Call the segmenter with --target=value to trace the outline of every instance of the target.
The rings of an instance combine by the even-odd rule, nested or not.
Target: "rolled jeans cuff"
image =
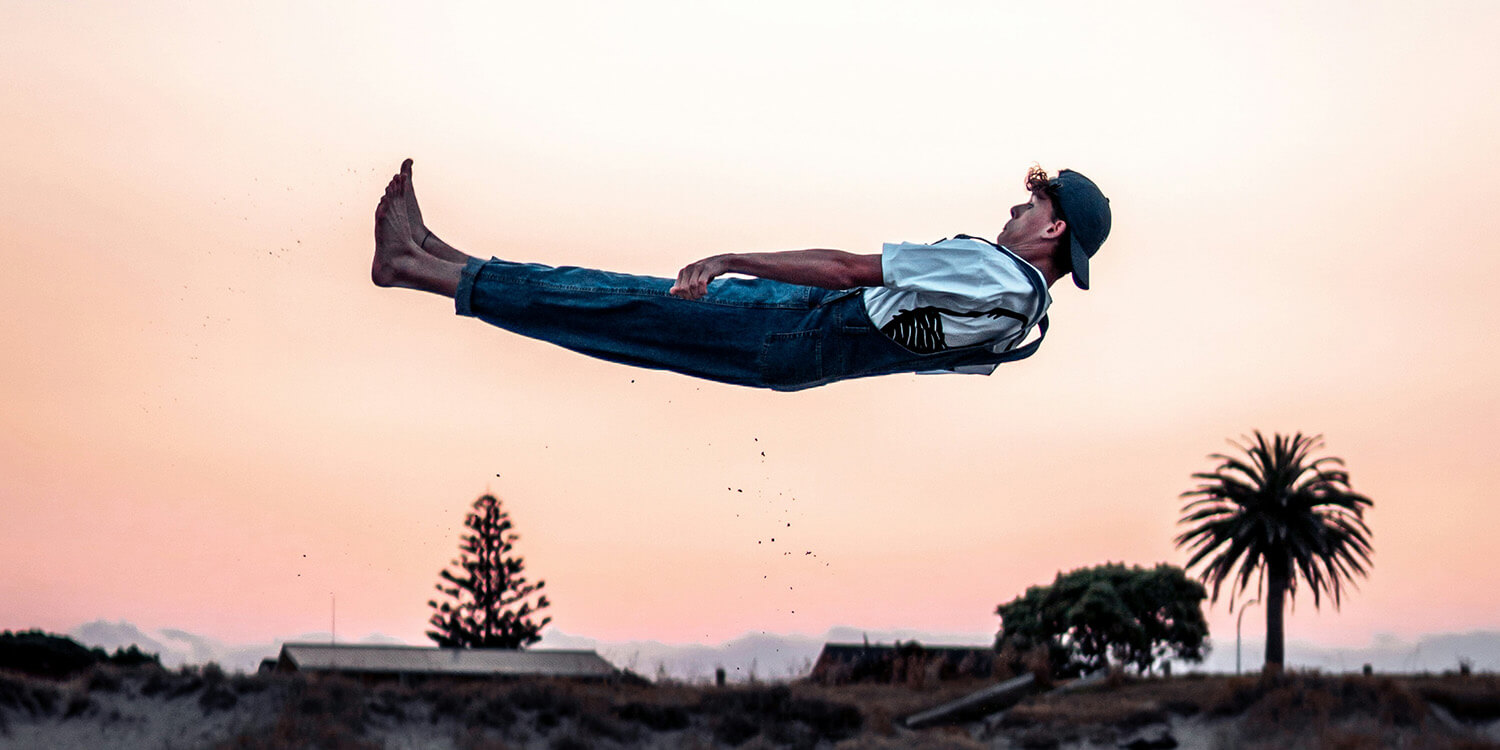
[[[456,314],[462,316],[475,317],[471,304],[472,292],[478,272],[486,262],[471,257],[466,263],[461,273],[461,278],[454,297]]]

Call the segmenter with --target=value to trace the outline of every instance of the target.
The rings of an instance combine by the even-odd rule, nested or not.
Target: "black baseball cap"
[[[1062,220],[1066,222],[1071,248],[1072,275],[1075,283],[1080,289],[1089,290],[1089,259],[1093,257],[1108,236],[1111,228],[1111,212],[1108,199],[1090,179],[1076,171],[1064,169],[1049,183],[1054,189],[1049,191],[1055,209]]]

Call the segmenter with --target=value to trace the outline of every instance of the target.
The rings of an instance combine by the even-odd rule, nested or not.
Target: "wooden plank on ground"
[[[903,721],[906,726],[913,729],[936,724],[957,722],[991,713],[1015,704],[1035,690],[1035,677],[1030,673],[990,686],[976,692],[925,711],[911,715]]]
[[[1103,684],[1108,676],[1109,670],[1105,668],[1075,679],[1055,688],[1047,693],[1048,696],[1065,694]],[[993,733],[998,729],[1010,706],[1006,706],[984,717],[983,721],[986,731]]]

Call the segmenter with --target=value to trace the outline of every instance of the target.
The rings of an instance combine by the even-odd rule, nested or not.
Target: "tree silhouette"
[[[524,600],[544,588],[545,582],[529,583],[522,574],[523,558],[509,556],[518,535],[511,531],[513,525],[500,500],[490,493],[477,498],[465,520],[469,532],[460,537],[460,556],[439,574],[442,579],[434,588],[455,601],[427,602],[435,610],[429,622],[433,629],[426,634],[441,647],[521,649],[540,640],[539,631],[551,621],[550,616],[534,623],[529,617],[550,605],[545,595],[539,597],[534,605]]]
[[[1143,673],[1168,657],[1197,662],[1203,659],[1209,629],[1200,608],[1206,593],[1202,585],[1188,578],[1182,569],[1162,563],[1152,568],[1107,564],[1058,574],[1052,584],[1029,587],[1023,595],[996,608],[1003,625],[995,643],[998,652],[1014,646],[1014,654],[1045,647],[1054,676],[1071,676],[1108,666],[1110,655]]]
[[[1192,475],[1202,483],[1181,497],[1194,498],[1183,507],[1180,523],[1193,526],[1174,540],[1193,552],[1187,568],[1207,560],[1198,577],[1212,587],[1212,601],[1217,601],[1221,585],[1229,579],[1231,600],[1254,579],[1267,611],[1265,668],[1279,671],[1284,665],[1284,608],[1288,594],[1294,599],[1299,578],[1310,587],[1317,608],[1323,594],[1330,594],[1337,610],[1345,584],[1353,586],[1353,576],[1366,577],[1371,554],[1370,532],[1363,519],[1364,509],[1374,503],[1352,490],[1342,460],[1336,457],[1312,458],[1311,454],[1323,447],[1321,436],[1275,434],[1270,442],[1257,430],[1245,446],[1230,441],[1246,455],[1240,458],[1215,453],[1209,457],[1221,463],[1211,472]]]

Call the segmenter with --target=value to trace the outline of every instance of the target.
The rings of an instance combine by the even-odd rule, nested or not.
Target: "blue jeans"
[[[858,290],[836,291],[759,279],[722,278],[711,282],[703,299],[687,300],[668,294],[673,280],[588,269],[474,259],[466,265],[455,297],[456,311],[511,331],[602,359],[645,368],[662,369],[729,384],[785,390],[799,390],[839,380],[882,374],[946,368],[953,356],[912,354],[878,331],[870,321]]]

